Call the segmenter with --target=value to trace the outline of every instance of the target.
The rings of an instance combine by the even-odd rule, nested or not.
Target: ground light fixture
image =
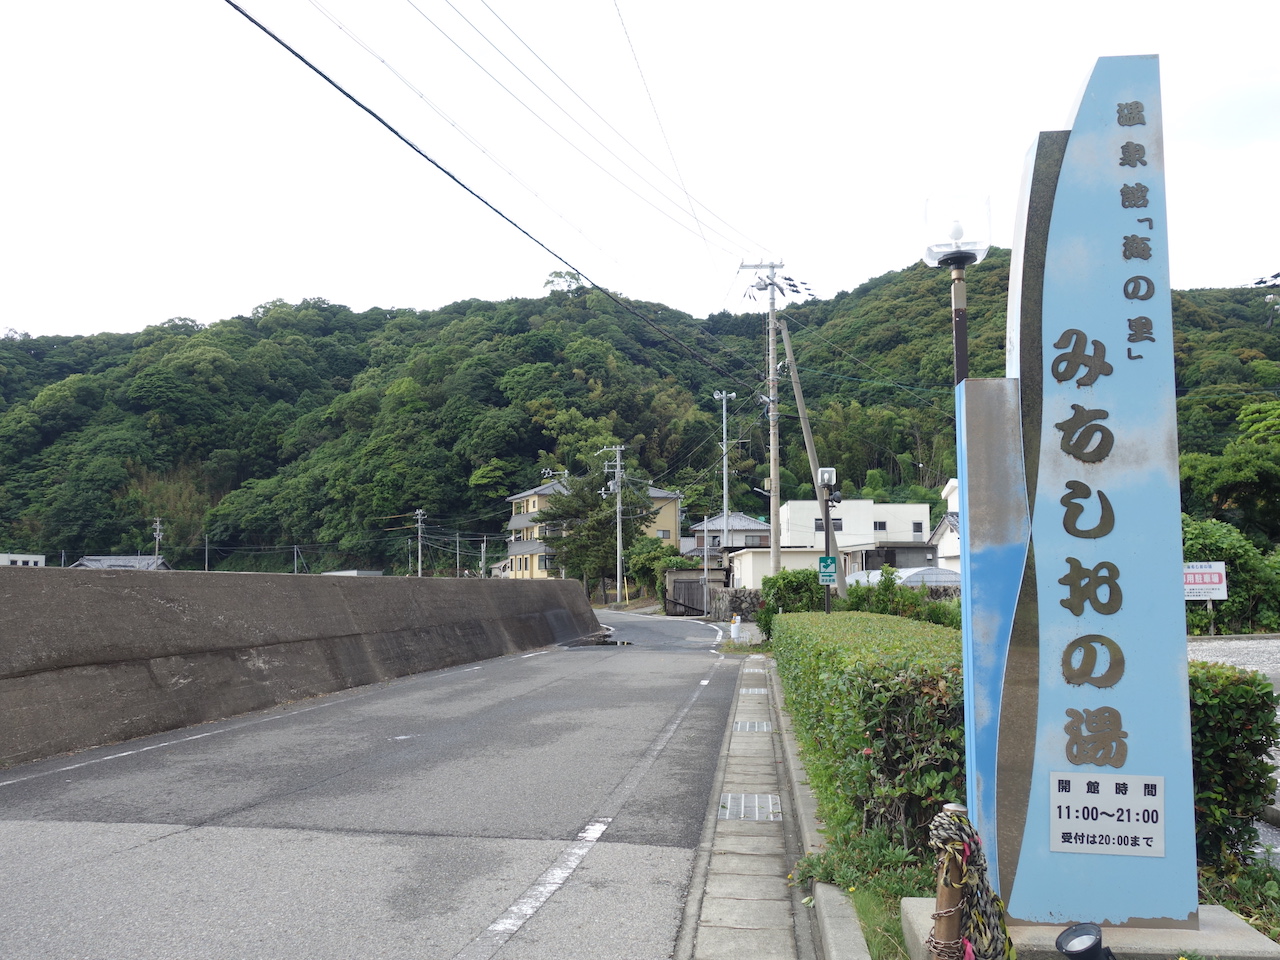
[[[1111,950],[1103,945],[1100,925],[1090,922],[1083,922],[1072,925],[1061,932],[1056,939],[1055,944],[1056,949],[1070,960],[1117,960]]]

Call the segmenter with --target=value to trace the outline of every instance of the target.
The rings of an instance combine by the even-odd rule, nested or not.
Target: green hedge
[[[859,829],[882,825],[900,838],[904,848],[924,852],[928,822],[945,802],[964,799],[963,702],[960,633],[954,629],[883,615],[856,613],[779,615],[775,620],[772,646],[789,709],[805,747],[811,776],[827,787],[819,793],[826,821]]]
[[[1280,740],[1280,727],[1276,716],[1278,697],[1266,675],[1217,663],[1193,661],[1189,664],[1193,768],[1197,830],[1197,851],[1201,864],[1221,864],[1234,856],[1247,859],[1259,839],[1255,824],[1263,807],[1271,801],[1277,786],[1270,754]]]
[[[962,659],[959,631],[881,614],[781,614],[774,620],[773,648],[789,711],[793,718],[825,820],[836,829],[882,827],[901,837],[904,848],[921,854],[926,850],[927,824],[945,802],[965,800]],[[1254,822],[1276,787],[1268,754],[1280,741],[1275,709],[1280,701],[1265,675],[1216,664],[1192,662],[1190,670],[1193,770],[1196,798],[1197,848],[1202,863],[1217,863],[1229,856],[1246,856],[1258,839]]]

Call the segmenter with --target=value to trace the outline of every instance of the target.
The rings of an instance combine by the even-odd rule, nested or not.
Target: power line
[[[355,105],[365,112],[394,136],[500,218],[616,304],[639,319],[660,334],[721,375],[745,386],[747,382],[724,369],[717,363],[664,329],[654,321],[594,281],[583,271],[552,249],[474,190],[415,144],[374,110],[349,92],[299,52],[232,0],[224,1]]]

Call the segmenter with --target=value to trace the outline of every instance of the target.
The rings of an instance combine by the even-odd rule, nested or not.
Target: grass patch
[[[903,936],[899,907],[902,897],[932,896],[934,885],[932,866],[894,842],[884,828],[872,828],[862,833],[836,837],[826,850],[806,855],[794,866],[793,875],[797,882],[817,880],[838,885],[852,899],[872,960],[908,960],[909,955]]]

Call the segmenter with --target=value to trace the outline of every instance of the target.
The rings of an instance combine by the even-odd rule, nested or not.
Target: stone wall
[[[114,742],[422,671],[438,669],[559,643],[589,642],[602,632],[579,583],[573,581],[297,576],[293,575],[0,568],[0,767],[92,745]]]
[[[728,622],[734,615],[738,615],[742,622],[755,622],[762,603],[762,592],[758,589],[735,588],[731,589],[715,588],[711,593],[709,620]]]

